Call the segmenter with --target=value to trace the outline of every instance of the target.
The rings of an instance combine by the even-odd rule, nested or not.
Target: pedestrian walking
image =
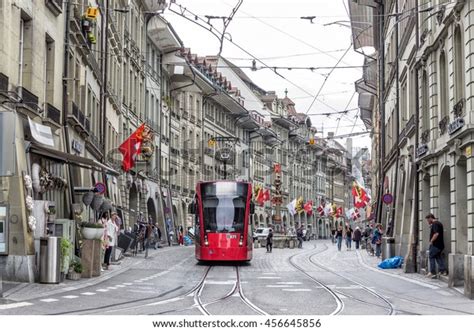
[[[303,242],[304,231],[303,230],[303,225],[300,225],[296,232],[298,243],[298,248],[302,248]]]
[[[272,252],[273,238],[273,233],[272,229],[269,229],[269,232],[266,238],[266,245],[267,253],[271,253]]]
[[[334,227],[331,231],[331,239],[333,246],[336,242],[336,230]]]
[[[427,221],[430,226],[429,258],[430,266],[430,271],[426,277],[437,278],[438,274],[436,272],[436,263],[438,266],[438,270],[440,275],[446,276],[448,273],[445,266],[444,259],[442,255],[444,248],[443,227],[442,223],[438,221],[432,213],[431,213],[426,216]]]
[[[110,260],[113,246],[115,246],[115,235],[117,228],[115,222],[110,219],[108,212],[103,212],[100,222],[104,225],[104,230],[102,240],[102,244],[104,249],[104,253],[103,268],[108,271],[110,264]]]
[[[342,251],[341,250],[343,235],[343,230],[342,226],[339,226],[337,230],[335,235],[337,243],[338,251]]]
[[[379,222],[376,226],[374,232],[373,230],[372,242],[371,242],[374,248],[375,254],[377,258],[381,257],[381,247],[383,231],[382,225]]]
[[[360,243],[362,236],[362,234],[358,225],[354,231],[353,235],[353,239],[355,243],[355,247],[357,251],[359,248]]]
[[[346,246],[347,250],[351,250],[352,238],[353,231],[351,227],[350,226],[346,226],[346,234],[345,232]]]
[[[183,228],[184,227],[180,226],[178,232],[178,242],[180,246],[184,246],[184,237]]]
[[[145,258],[149,257],[148,256],[148,253],[149,247],[151,243],[153,232],[153,228],[151,223],[149,222],[145,227],[144,245],[145,249]]]

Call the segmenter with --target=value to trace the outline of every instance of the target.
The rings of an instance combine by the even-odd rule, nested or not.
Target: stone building
[[[471,109],[470,70],[472,63],[469,53],[471,28],[470,15],[473,3],[465,1],[385,1],[382,7],[372,4],[374,10],[363,19],[371,23],[377,13],[385,13],[385,19],[375,21],[376,30],[384,32],[378,45],[379,64],[383,63],[383,86],[378,85],[379,95],[383,96],[383,106],[380,110],[382,147],[380,156],[384,170],[378,180],[382,193],[392,193],[395,199],[393,205],[382,208],[379,202],[379,217],[395,240],[397,254],[406,256],[405,272],[428,272],[429,227],[425,219],[426,214],[433,213],[444,226],[445,259],[449,269],[449,276],[444,278],[450,286],[462,287],[466,296],[473,298],[473,229],[471,215],[474,211],[470,200],[472,195],[471,160],[471,138],[469,109]]]

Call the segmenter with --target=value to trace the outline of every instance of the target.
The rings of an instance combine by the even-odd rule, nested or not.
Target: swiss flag
[[[360,213],[358,209],[355,209],[352,214],[351,217],[352,215],[353,220],[358,220],[356,219],[360,218]]]
[[[354,181],[352,190],[352,194],[354,198],[354,206],[357,208],[365,208],[370,201],[370,199],[367,195],[366,191],[359,185],[355,182]]]
[[[120,145],[119,150],[123,156],[122,167],[125,172],[127,172],[134,167],[135,161],[137,157],[141,152],[141,146],[143,141],[143,137],[142,135],[145,128],[145,124],[143,124],[133,133]]]

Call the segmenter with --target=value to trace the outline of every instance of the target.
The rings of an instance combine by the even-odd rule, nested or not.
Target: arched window
[[[448,89],[448,74],[446,62],[446,56],[444,50],[440,53],[439,67],[440,91],[440,102],[439,106],[440,110],[440,116],[439,121],[449,114],[449,103],[448,94],[449,96]]]
[[[455,28],[454,35],[454,43],[453,47],[454,51],[454,92],[455,98],[454,102],[455,104],[465,97],[465,86],[464,81],[465,69],[464,46],[463,38],[461,29],[459,26]]]
[[[429,129],[429,90],[427,74],[426,70],[424,70],[422,74],[422,109],[421,108],[422,116],[422,131],[430,130]]]

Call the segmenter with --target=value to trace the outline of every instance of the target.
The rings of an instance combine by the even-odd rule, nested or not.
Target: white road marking
[[[107,287],[107,289],[112,290],[114,290],[118,288],[116,287]]]
[[[83,292],[85,293],[81,293],[81,295],[89,296],[96,295],[96,293],[94,292]]]
[[[63,298],[70,299],[78,298],[78,296],[72,295],[66,295],[68,296],[63,296]]]
[[[123,283],[123,285],[126,285],[129,286],[134,284],[132,283],[126,282],[128,283]]]
[[[19,303],[4,304],[0,304],[0,310],[4,310],[18,308],[29,306],[34,304],[27,302],[17,302]]]
[[[204,282],[206,283],[204,284],[209,285],[233,285],[235,284],[235,280],[220,281],[214,280],[208,280]]]
[[[290,285],[300,285],[303,283],[299,282],[277,282],[277,284]]]
[[[119,288],[123,288],[127,286],[123,285],[116,285],[115,287]]]
[[[266,285],[266,287],[271,288],[286,288],[293,287],[293,285]]]
[[[167,300],[157,302],[148,304],[145,306],[151,306],[160,305],[172,302],[174,302],[179,301],[184,299],[181,297],[176,297],[178,298],[174,298]]]
[[[49,298],[45,299],[41,299],[40,301],[48,303],[53,302],[60,301],[57,299],[52,298]]]
[[[295,292],[308,292],[312,291],[311,289],[307,289],[303,288],[299,289],[298,288],[294,289],[289,289],[285,288],[283,289],[282,290],[282,291]]]
[[[110,290],[106,289],[99,289],[95,291],[99,292],[107,292]]]

